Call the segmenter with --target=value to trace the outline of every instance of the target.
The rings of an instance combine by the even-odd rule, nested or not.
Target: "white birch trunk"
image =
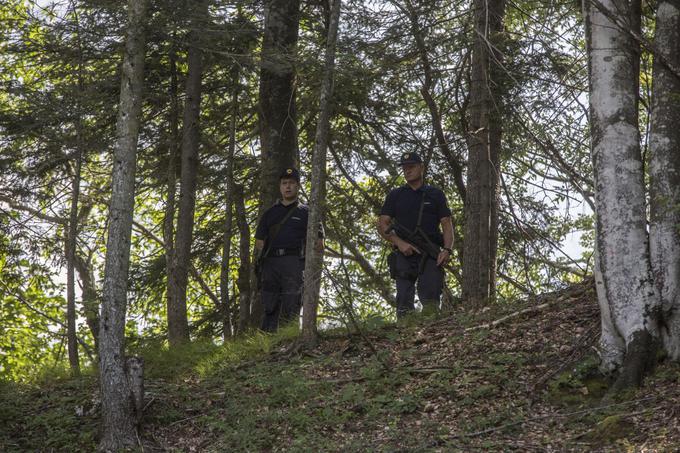
[[[605,288],[604,278],[600,268],[599,253],[596,246],[594,252],[594,258],[595,262],[594,271],[595,281],[599,304],[601,311],[601,335],[599,343],[600,367],[603,372],[607,374],[613,373],[620,368],[625,352],[625,341],[619,333],[614,327]]]
[[[321,275],[323,264],[323,251],[317,251],[315,246],[318,239],[319,225],[323,218],[324,193],[326,157],[332,105],[333,82],[335,65],[335,53],[341,5],[341,0],[333,0],[331,11],[327,38],[324,71],[321,89],[320,102],[320,112],[317,125],[315,141],[315,148],[312,163],[312,170],[310,208],[306,240],[306,259],[304,273],[302,338],[304,342],[310,345],[315,344],[317,339],[317,314]]]
[[[673,360],[680,359],[680,290],[680,180],[680,78],[671,71],[662,61],[662,56],[665,61],[677,67],[680,62],[680,0],[661,0],[658,5],[656,24],[655,49],[662,54],[654,57],[653,76],[653,102],[651,122],[650,145],[651,156],[649,169],[651,181],[650,192],[651,223],[650,228],[650,250],[655,283],[661,297],[662,319],[661,335],[666,351]]]
[[[584,6],[588,47],[590,82],[591,150],[595,177],[595,201],[596,205],[598,262],[602,280],[597,286],[599,303],[602,311],[603,335],[600,344],[604,370],[613,370],[621,366],[622,374],[618,382],[623,386],[639,384],[646,369],[648,345],[658,335],[654,313],[657,302],[651,274],[646,226],[645,197],[639,139],[637,109],[637,49],[629,36],[609,20],[598,8],[603,7],[615,14],[624,14],[627,18],[628,2],[603,1],[596,7],[586,0]],[[625,352],[621,350],[617,335],[625,341]]]

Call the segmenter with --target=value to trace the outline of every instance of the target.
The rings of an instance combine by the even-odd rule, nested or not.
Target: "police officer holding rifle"
[[[397,317],[401,318],[414,310],[414,299],[416,287],[424,313],[438,312],[444,279],[443,267],[449,260],[452,252],[453,240],[453,229],[450,210],[444,194],[440,189],[424,184],[424,165],[420,156],[413,151],[402,155],[399,163],[401,167],[407,184],[392,190],[387,196],[379,216],[378,225],[379,234],[393,246],[394,250],[388,258],[391,277],[396,280]]]

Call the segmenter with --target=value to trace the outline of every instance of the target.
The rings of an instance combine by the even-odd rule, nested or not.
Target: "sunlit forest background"
[[[109,0],[5,0],[0,9],[0,379],[29,380],[46,367],[67,368],[67,280],[74,280],[75,322],[81,363],[96,361],[96,335],[104,269],[112,161],[126,20],[125,2]],[[184,113],[191,43],[202,55],[196,198],[186,301],[191,338],[219,342],[257,325],[256,294],[251,281],[253,233],[262,209],[260,69],[264,22],[262,2],[212,0],[204,17],[179,0],[153,1],[148,11],[143,107],[139,142],[126,335],[131,348],[167,341],[167,251],[173,247],[180,194]],[[473,25],[469,0],[396,1],[348,0],[343,3],[335,66],[335,85],[326,170],[325,225],[327,236],[319,313],[321,326],[344,325],[350,315],[363,320],[394,319],[393,285],[386,270],[387,245],[377,235],[375,221],[387,191],[404,183],[397,162],[402,153],[415,150],[425,158],[427,182],[444,190],[452,210],[455,229],[454,272],[447,273],[444,306],[461,303],[461,262],[464,240],[464,180],[467,170]],[[496,303],[558,289],[593,272],[593,198],[588,129],[588,76],[582,16],[576,1],[507,1],[503,22],[501,75],[493,81],[502,136],[500,149]],[[301,2],[294,68],[297,145],[294,154],[303,176],[302,199],[308,197],[329,6],[324,2]],[[643,152],[647,141],[650,57],[643,55],[640,84]],[[643,32],[651,34],[651,11],[643,11]],[[69,231],[73,231],[73,258],[68,260]]]

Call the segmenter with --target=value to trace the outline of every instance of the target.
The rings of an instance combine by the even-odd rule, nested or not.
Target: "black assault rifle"
[[[441,250],[439,246],[433,242],[425,232],[419,227],[412,231],[399,223],[393,218],[392,222],[385,232],[387,234],[394,232],[398,237],[412,245],[420,251],[421,259],[419,266],[418,275],[422,274],[428,257],[432,258],[436,261]]]

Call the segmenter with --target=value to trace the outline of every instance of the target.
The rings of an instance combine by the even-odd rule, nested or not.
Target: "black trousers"
[[[262,266],[262,287],[261,296],[264,309],[264,315],[261,329],[268,332],[273,332],[277,330],[279,323],[283,324],[299,318],[302,301],[301,297],[303,280],[304,260],[296,255],[277,257],[265,257]]]
[[[430,306],[439,308],[444,279],[444,270],[436,265],[436,260],[427,257],[422,273],[418,274],[421,261],[423,255],[417,254],[406,256],[398,252],[396,254],[396,269],[397,273],[396,280],[397,296],[396,294],[397,312],[397,317],[400,318],[415,309],[414,304],[415,291],[417,290],[419,299],[423,307]]]

